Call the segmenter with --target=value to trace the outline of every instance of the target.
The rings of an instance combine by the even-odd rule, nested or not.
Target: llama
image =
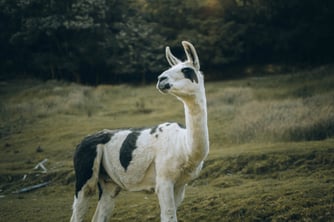
[[[171,67],[160,75],[156,87],[162,94],[170,94],[178,98],[184,104],[186,128],[177,123],[163,123],[151,128],[108,130],[104,130],[83,139],[76,149],[74,157],[74,165],[76,176],[76,186],[71,221],[83,221],[88,205],[89,198],[98,186],[99,192],[99,200],[92,221],[109,221],[114,207],[114,199],[121,190],[136,191],[147,190],[156,192],[160,207],[161,222],[177,222],[176,210],[183,200],[186,184],[197,176],[209,151],[209,141],[208,137],[206,100],[203,76],[200,71],[200,63],[195,49],[191,43],[183,40],[182,44],[187,57],[186,61],[182,62],[171,53],[170,48],[166,46],[166,58]]]

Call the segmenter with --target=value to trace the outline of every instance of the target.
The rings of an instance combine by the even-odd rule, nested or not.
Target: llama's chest
[[[184,170],[181,174],[180,180],[181,180],[185,183],[191,182],[190,181],[195,179],[199,176],[200,172],[202,169],[204,161],[203,160],[200,164],[186,168]]]

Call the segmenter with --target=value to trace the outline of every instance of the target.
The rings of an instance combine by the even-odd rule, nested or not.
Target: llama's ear
[[[182,44],[186,54],[187,58],[188,61],[192,63],[193,63],[194,67],[198,70],[200,70],[200,65],[198,56],[196,51],[194,47],[191,43],[186,41],[182,41]]]
[[[174,56],[171,52],[170,48],[167,45],[166,49],[165,54],[166,52],[166,58],[168,62],[170,65],[171,66],[177,65],[177,64],[182,62]]]

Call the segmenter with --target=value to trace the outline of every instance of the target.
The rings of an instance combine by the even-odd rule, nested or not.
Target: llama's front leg
[[[174,199],[176,208],[177,208],[181,205],[181,201],[182,202],[184,198],[185,190],[186,185],[180,185],[178,186],[174,186]]]
[[[157,184],[156,191],[158,196],[160,208],[161,216],[161,222],[177,222],[176,209],[174,198],[174,185],[175,184],[170,181],[166,180],[157,180]]]

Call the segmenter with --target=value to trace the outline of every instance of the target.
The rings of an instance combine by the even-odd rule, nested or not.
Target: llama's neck
[[[187,129],[186,138],[186,144],[188,149],[190,153],[189,157],[189,161],[195,165],[199,164],[203,159],[205,159],[209,151],[209,139],[207,121],[207,106],[206,101],[205,92],[202,93],[190,98],[183,99],[185,109],[185,113],[186,131]]]

